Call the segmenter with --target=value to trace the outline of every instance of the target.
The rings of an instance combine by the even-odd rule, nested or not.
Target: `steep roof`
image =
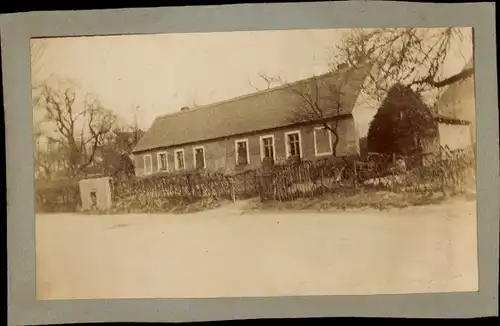
[[[319,103],[324,107],[336,107],[339,100],[341,109],[325,111],[328,117],[351,114],[360,91],[370,69],[371,65],[367,64],[356,68],[343,68],[336,71],[290,84],[212,104],[157,117],[150,128],[141,139],[134,149],[134,153],[155,149],[220,138],[262,130],[272,129],[292,124],[296,118],[298,110],[307,104],[300,94],[315,94],[316,88],[320,97]],[[332,90],[338,89],[339,85],[343,85],[340,100],[338,96],[332,96]]]

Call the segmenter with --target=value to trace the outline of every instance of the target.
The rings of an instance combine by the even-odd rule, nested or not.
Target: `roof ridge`
[[[321,78],[326,77],[335,73],[339,72],[339,70],[334,71],[329,71],[325,73],[318,75],[314,75],[310,77],[293,82],[280,85],[263,90],[255,92],[245,94],[228,99],[219,101],[189,109],[184,111],[179,111],[165,114],[157,116],[155,120],[157,119],[161,119],[173,116],[179,116],[177,115],[187,114],[197,110],[204,109],[223,104],[229,103],[243,99],[264,94],[269,93],[280,90],[290,87],[298,85],[314,79],[315,78]]]

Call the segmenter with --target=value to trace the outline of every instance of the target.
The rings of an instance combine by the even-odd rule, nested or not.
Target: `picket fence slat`
[[[247,171],[232,175],[226,175],[219,173],[192,173],[180,175],[169,175],[155,176],[147,178],[135,178],[131,180],[121,180],[116,182],[114,186],[115,192],[115,198],[123,198],[141,196],[152,198],[183,198],[188,201],[191,201],[203,198],[232,198],[233,192],[237,198],[245,198],[258,195],[257,187],[255,184],[255,171]]]

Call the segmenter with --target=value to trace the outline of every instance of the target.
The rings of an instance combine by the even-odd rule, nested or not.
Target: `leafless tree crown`
[[[39,131],[39,137],[43,134],[50,143],[57,144],[67,162],[68,172],[72,177],[79,174],[87,167],[93,163],[97,150],[102,145],[105,138],[112,130],[117,117],[110,111],[102,107],[98,100],[89,95],[84,96],[83,102],[78,101],[76,91],[70,86],[65,86],[59,89],[50,85],[45,85],[37,89],[37,94],[34,98],[35,106],[35,113],[43,115],[38,124],[48,126],[45,131]]]
[[[454,83],[474,73],[474,68],[467,69],[455,75],[449,76],[441,76],[443,64],[450,55],[457,55],[453,50],[453,44],[457,41],[461,42],[465,39],[460,28],[383,28],[371,30],[355,29],[349,34],[337,48],[337,54],[333,57],[333,62],[346,62],[351,66],[355,66],[366,60],[376,64],[377,69],[370,73],[369,91],[379,99],[384,98],[391,86],[397,83],[409,86],[418,93],[424,92],[433,88],[441,88]]]

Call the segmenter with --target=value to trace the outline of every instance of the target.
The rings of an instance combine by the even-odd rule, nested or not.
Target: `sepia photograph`
[[[38,300],[256,297],[474,292],[479,290],[476,184],[476,126],[474,40],[473,27],[441,27],[310,29],[32,38],[30,42],[34,154],[36,274],[36,296]]]

